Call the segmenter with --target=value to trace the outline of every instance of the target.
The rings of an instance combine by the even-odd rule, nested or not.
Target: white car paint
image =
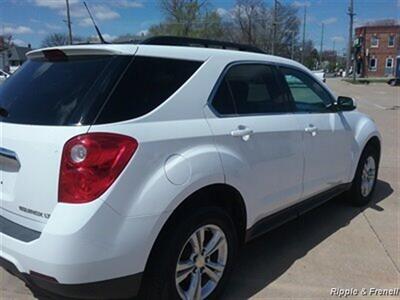
[[[315,70],[311,72],[321,81],[325,83],[326,81],[326,75],[324,70]]]
[[[41,232],[40,238],[30,243],[25,243],[0,233],[1,243],[0,256],[14,263],[20,272],[35,271],[55,278],[62,284],[76,284],[100,281],[143,272],[152,246],[169,216],[189,196],[203,187],[214,184],[228,184],[240,192],[246,205],[247,219],[246,229],[250,228],[260,219],[340,183],[351,182],[362,150],[371,137],[380,137],[378,130],[370,118],[356,111],[325,114],[291,114],[219,118],[206,103],[224,68],[233,62],[250,61],[294,66],[313,77],[310,71],[298,63],[279,57],[235,51],[179,47],[114,45],[57,47],[68,54],[93,53],[108,55],[135,55],[197,60],[205,62],[196,73],[164,103],[146,115],[135,119],[110,124],[87,126],[34,126],[0,123],[1,132],[0,147],[15,151],[21,163],[21,169],[16,172],[2,172],[1,215],[14,222]],[[70,138],[86,132],[104,132],[117,133],[133,137],[139,141],[139,148],[120,176],[100,198],[87,204],[76,205],[57,202],[58,181],[62,147]],[[23,213],[20,206],[49,214],[49,218]],[[241,128],[251,130],[242,136],[240,132],[233,137],[231,132]],[[30,59],[41,55],[41,49],[28,53]],[[304,131],[312,125],[318,128],[315,134]]]
[[[0,83],[1,83],[7,79],[9,77],[11,77],[9,76],[11,75],[6,72],[0,69]]]

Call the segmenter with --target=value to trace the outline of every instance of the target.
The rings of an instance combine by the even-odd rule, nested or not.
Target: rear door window
[[[148,113],[163,103],[185,83],[196,71],[203,63],[194,61],[173,59],[148,57],[143,57],[137,56],[133,61],[105,105],[98,118],[96,124],[110,123],[132,119]]]
[[[212,102],[214,109],[222,115],[232,114],[234,109],[236,114],[241,115],[280,113],[286,113],[292,111],[291,103],[281,87],[276,77],[276,71],[274,67],[263,64],[242,64],[233,66],[229,69],[217,91]]]

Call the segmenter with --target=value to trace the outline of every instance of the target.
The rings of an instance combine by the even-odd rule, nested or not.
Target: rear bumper
[[[36,296],[43,295],[55,299],[60,299],[60,296],[66,298],[91,299],[125,299],[135,297],[139,291],[142,278],[142,273],[138,273],[133,275],[114,279],[84,284],[61,284],[55,281],[38,277],[40,276],[20,272],[14,264],[0,257],[0,266],[7,270],[10,273],[23,280]]]
[[[54,298],[67,297],[87,299],[118,299],[135,296],[138,292],[141,280],[150,251],[159,231],[158,222],[160,215],[127,218],[120,215],[107,205],[95,200],[92,204],[80,206],[58,204],[41,233],[34,232],[10,220],[5,220],[0,231],[0,258],[2,266],[26,282],[29,287],[35,292],[55,294],[59,296]]]

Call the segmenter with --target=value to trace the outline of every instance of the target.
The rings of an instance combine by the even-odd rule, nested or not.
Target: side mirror
[[[350,97],[340,96],[339,96],[336,103],[336,107],[341,111],[351,111],[356,109],[356,103],[354,99]]]

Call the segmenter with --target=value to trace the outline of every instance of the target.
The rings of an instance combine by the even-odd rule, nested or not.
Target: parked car
[[[388,84],[392,86],[395,86],[400,85],[400,56],[397,56],[396,59],[396,64],[395,77],[388,80]]]
[[[0,83],[1,83],[7,79],[7,78],[11,75],[6,72],[0,69]]]
[[[146,299],[201,299],[218,298],[232,270],[240,245],[344,192],[355,205],[365,205],[370,201],[375,187],[381,152],[381,136],[373,120],[356,110],[355,103],[351,98],[337,97],[306,68],[291,60],[262,54],[255,48],[237,45],[236,50],[212,49],[212,46],[234,49],[236,45],[202,40],[154,38],[137,45],[85,45],[40,49],[28,53],[28,60],[0,89],[2,136],[0,140],[0,163],[2,175],[0,253],[2,266],[26,282],[35,294],[59,299],[64,296],[85,299],[120,299],[139,295]]]
[[[324,70],[315,70],[311,72],[320,80],[324,83],[326,83],[326,74]]]

